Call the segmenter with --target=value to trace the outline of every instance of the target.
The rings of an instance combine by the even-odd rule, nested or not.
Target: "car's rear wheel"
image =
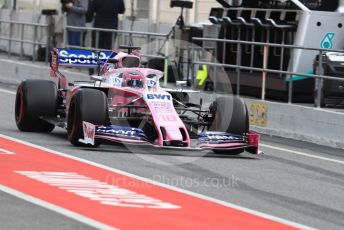
[[[228,133],[243,135],[249,132],[249,120],[248,111],[246,106],[243,100],[238,97],[228,96],[217,97],[216,101],[211,105],[210,111],[213,111],[214,119],[212,124],[209,128],[209,131],[220,131]],[[225,150],[220,149],[213,150],[215,153],[233,155],[237,155],[245,151],[243,150],[245,149]]]
[[[249,129],[249,120],[247,108],[243,100],[238,97],[226,96],[218,97],[215,102],[211,105],[213,112],[214,116],[214,120],[212,124],[209,129],[212,131],[219,131],[236,134],[240,134],[241,135],[247,133]]]
[[[52,117],[56,115],[57,101],[57,88],[54,82],[45,80],[25,80],[18,86],[17,91],[15,105],[15,118],[16,124],[19,130],[29,132],[51,132],[55,126],[41,119],[41,117]]]
[[[67,130],[68,138],[71,143],[76,146],[84,146],[85,144],[80,143],[79,140],[83,138],[83,130],[82,123],[83,121],[91,123],[95,125],[108,125],[108,111],[107,98],[104,92],[94,89],[80,89],[73,97],[70,103],[68,114],[67,126]],[[96,141],[95,146],[97,146],[101,143],[97,142]]]

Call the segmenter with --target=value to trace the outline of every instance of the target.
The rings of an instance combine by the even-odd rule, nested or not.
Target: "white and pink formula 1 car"
[[[153,147],[204,150],[211,150],[216,153],[237,154],[246,151],[258,155],[259,134],[249,131],[248,115],[247,108],[242,100],[233,96],[219,96],[206,108],[202,108],[202,102],[198,104],[190,103],[187,99],[196,92],[179,90],[167,90],[159,86],[159,81],[163,76],[162,71],[146,68],[141,68],[140,56],[139,52],[94,52],[86,50],[52,49],[50,58],[51,74],[55,81],[43,80],[25,80],[18,86],[15,108],[15,118],[17,126],[21,131],[50,132],[57,126],[67,129],[69,141],[75,146],[90,145],[97,146],[103,142],[145,144]],[[91,76],[91,81],[69,83],[66,78],[59,70],[61,66],[96,67],[100,69],[98,76]],[[179,100],[180,95],[183,95],[184,100]]]

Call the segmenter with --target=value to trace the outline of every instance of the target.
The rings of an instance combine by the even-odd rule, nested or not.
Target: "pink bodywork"
[[[144,68],[124,68],[126,58],[131,58],[127,63],[134,60],[134,65],[141,66],[140,61],[140,53],[137,51],[127,54],[123,52],[117,52],[115,57],[107,60],[100,70],[100,76],[92,76],[96,83],[74,84],[69,84],[66,77],[58,70],[58,51],[56,48],[52,54],[51,69],[50,73],[52,77],[58,78],[58,88],[62,90],[62,94],[66,99],[66,110],[68,110],[70,100],[79,89],[85,87],[90,87],[103,88],[106,92],[108,91],[109,108],[121,114],[125,117],[129,111],[132,113],[136,112],[144,115],[145,119],[155,128],[157,136],[153,144],[160,146],[170,145],[175,146],[190,147],[190,138],[187,129],[174,108],[172,95],[160,87],[159,80],[163,75],[162,71]],[[200,144],[199,148],[206,149],[225,149],[248,148],[254,148],[256,154],[258,154],[259,136],[260,135],[251,131],[246,134],[247,142],[229,143],[216,143],[218,144],[206,143]],[[122,142],[144,143],[144,140],[128,140],[124,138],[114,137],[104,135],[99,137],[106,139]],[[128,79],[135,81],[140,81],[140,85],[130,84],[126,84]],[[124,105],[134,105],[130,110]],[[68,89],[70,85],[75,85],[70,91]],[[124,106],[118,109],[120,105]]]
[[[184,146],[190,146],[190,138],[184,124],[175,110],[173,104],[173,97],[159,86],[159,79],[163,76],[163,72],[154,69],[136,68],[122,68],[120,69],[114,69],[107,72],[104,76],[105,77],[104,81],[105,85],[109,87],[110,90],[109,95],[112,99],[110,106],[121,105],[125,105],[136,99],[141,98],[133,103],[135,105],[145,105],[149,108],[137,108],[142,112],[149,113],[152,120],[150,123],[155,127],[158,137],[154,143],[161,146],[172,141],[177,141],[183,143]],[[134,87],[126,86],[123,84],[128,78],[138,80],[142,80],[143,83],[142,87]],[[120,84],[114,85],[113,81],[119,79],[113,79],[112,76],[119,74],[123,74],[121,86]],[[131,72],[139,75],[132,75],[128,77],[126,75]],[[119,110],[123,113],[127,112],[125,108]],[[161,129],[165,129],[165,139],[163,133]],[[150,78],[147,76],[155,76],[155,78]],[[182,135],[181,130],[184,130]]]

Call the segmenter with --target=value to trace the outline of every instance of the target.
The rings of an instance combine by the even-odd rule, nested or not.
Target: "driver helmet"
[[[123,83],[123,87],[130,87],[143,88],[143,81],[139,74],[133,73],[125,73],[123,77],[124,78]]]

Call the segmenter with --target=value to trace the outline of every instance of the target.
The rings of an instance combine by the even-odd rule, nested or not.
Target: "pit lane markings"
[[[344,166],[344,161],[334,159],[330,158],[323,157],[310,154],[298,151],[286,149],[286,148],[279,147],[265,144],[260,143],[261,148],[262,147],[269,148],[275,150],[281,151],[298,155],[310,158],[326,161],[334,163],[343,164]]]
[[[14,155],[15,155],[15,153],[4,149],[0,148],[0,154]]]
[[[165,229],[174,229],[178,226],[193,226],[197,228],[213,228],[217,226],[222,229],[234,227],[243,229],[262,228],[280,229],[287,228],[311,229],[309,227],[223,201],[161,183],[116,169],[65,154],[0,134],[0,142],[4,148],[17,152],[18,161],[0,161],[0,183],[12,189],[29,195],[77,213],[99,222],[118,228],[155,229],[162,225]],[[80,197],[74,194],[18,174],[14,171],[40,172],[57,170],[67,172],[71,170],[98,180],[104,180],[104,176],[109,174],[126,179],[127,184],[133,182],[148,183],[149,187],[141,186],[133,189],[141,194],[148,195],[180,206],[180,209],[158,209],[113,207],[102,205],[95,201]],[[22,164],[24,159],[26,163]]]
[[[42,207],[60,214],[77,221],[96,228],[99,229],[115,229],[115,228],[96,221],[88,218],[79,214],[63,208],[44,201],[42,200],[18,191],[2,185],[0,183],[0,191],[1,191],[8,194],[36,205]]]
[[[99,202],[100,204],[112,206],[136,208],[163,209],[179,209],[182,207],[164,202],[160,200],[141,194],[107,183],[73,172],[49,172],[27,171],[14,171],[17,173],[27,177],[60,189],[77,195],[81,197],[87,198],[90,200]]]

